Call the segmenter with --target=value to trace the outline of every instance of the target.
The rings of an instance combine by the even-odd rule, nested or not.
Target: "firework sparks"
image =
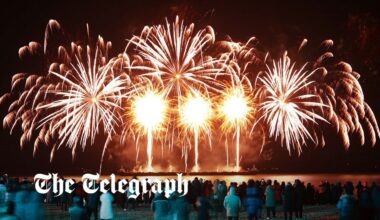
[[[196,172],[199,171],[199,163],[198,165],[199,151],[198,146],[200,131],[204,131],[208,132],[210,125],[210,121],[212,114],[212,110],[211,103],[206,99],[201,96],[202,95],[196,94],[198,95],[191,95],[187,97],[182,108],[181,113],[181,123],[184,128],[192,132],[194,137],[194,151],[195,153],[194,166],[193,170]]]
[[[157,93],[152,90],[148,90],[142,95],[136,97],[132,104],[132,110],[134,123],[139,127],[135,130],[143,130],[147,137],[147,159],[148,157],[147,169],[148,173],[153,171],[152,161],[153,159],[153,133],[155,130],[159,130],[162,125],[165,121],[165,116],[167,112],[167,104],[162,94]]]
[[[220,92],[223,84],[214,79],[221,74],[221,69],[216,67],[220,61],[204,54],[205,49],[214,42],[215,38],[213,29],[208,27],[197,32],[194,31],[194,24],[187,26],[177,17],[174,23],[167,22],[166,26],[160,25],[149,27],[145,27],[140,37],[136,36],[130,40],[130,44],[136,46],[136,50],[142,61],[142,65],[137,64],[130,67],[133,70],[141,71],[140,77],[147,77],[158,81],[164,86],[164,94],[176,97],[179,105],[182,95],[188,92],[201,89],[208,93],[209,91],[216,92]]]
[[[20,58],[30,55],[35,56],[42,54],[43,62],[47,63],[48,71],[44,65],[43,70],[50,74],[16,74],[12,83],[12,89],[25,89],[14,103],[18,102],[17,119],[7,120],[7,124],[12,126],[11,131],[20,121],[24,133],[20,142],[21,146],[34,137],[33,132],[39,132],[34,142],[34,154],[41,143],[52,147],[50,158],[52,159],[57,148],[63,145],[67,145],[72,148],[72,156],[75,157],[77,146],[82,145],[83,150],[88,143],[93,144],[96,136],[100,133],[100,127],[104,129],[104,133],[110,138],[115,132],[115,127],[119,119],[117,114],[121,98],[127,93],[123,94],[128,81],[128,76],[124,74],[114,75],[118,68],[114,59],[108,61],[108,51],[111,46],[111,42],[104,42],[103,38],[99,36],[96,45],[95,53],[91,56],[91,48],[88,44],[85,48],[72,42],[69,50],[60,45],[52,50],[48,44],[53,32],[60,32],[60,26],[56,20],[50,20],[46,28],[43,49],[36,41],[19,49]],[[20,88],[21,82],[25,82],[24,88]],[[51,56],[47,54],[56,54],[56,56]],[[15,114],[11,110],[10,116]]]
[[[244,128],[249,120],[249,117],[251,113],[252,108],[250,105],[249,101],[246,96],[243,87],[236,87],[229,93],[225,96],[220,111],[223,116],[224,120],[222,126],[227,130],[235,129],[235,133],[236,145],[235,147],[236,151],[236,161],[235,172],[239,171],[240,167],[240,131],[242,127]]]
[[[299,47],[300,58],[305,58],[308,60],[313,60],[311,68],[316,73],[311,77],[314,82],[312,92],[317,95],[317,98],[326,105],[323,111],[320,111],[322,116],[326,119],[341,137],[344,146],[347,150],[351,143],[351,136],[355,135],[359,137],[360,144],[364,145],[366,141],[366,132],[368,132],[370,145],[374,147],[377,136],[380,137],[380,131],[375,117],[369,105],[365,102],[362,88],[359,82],[360,74],[353,70],[350,64],[343,61],[336,60],[333,53],[330,50],[335,43],[330,39],[323,41],[319,50],[323,53],[315,58],[308,59],[307,53],[301,53],[307,49],[308,40],[304,39]],[[324,147],[325,143],[325,138],[322,130],[314,130],[313,135],[316,141],[316,145]]]
[[[228,160],[228,146],[227,135],[233,133],[236,140],[235,144],[236,156],[235,170],[237,173],[240,169],[240,141],[241,131],[246,128],[253,118],[253,96],[252,98],[253,88],[247,76],[248,74],[246,67],[251,63],[242,62],[244,68],[240,67],[238,58],[243,54],[251,55],[250,52],[245,51],[246,46],[239,46],[239,44],[237,49],[223,55],[225,60],[224,67],[229,76],[229,85],[222,95],[219,105],[219,110],[218,112],[219,116],[222,120],[221,129],[226,135],[226,159],[227,169],[229,165]]]
[[[373,147],[380,132],[376,118],[371,108],[364,100],[364,94],[358,80],[360,76],[348,63],[334,61],[332,65],[324,65],[324,61],[333,59],[333,52],[326,51],[309,65],[304,65],[298,70],[286,55],[263,73],[264,65],[270,58],[269,54],[258,50],[256,38],[252,37],[245,44],[230,40],[215,42],[214,30],[209,26],[196,32],[193,24],[187,25],[177,17],[173,23],[145,27],[140,36],[131,37],[124,53],[109,59],[108,52],[112,44],[99,37],[96,43],[96,52],[90,45],[82,46],[72,43],[69,48],[59,44],[57,52],[51,51],[48,44],[50,36],[60,32],[60,24],[52,19],[46,27],[44,45],[33,41],[19,50],[19,58],[42,55],[48,74],[17,73],[12,78],[11,91],[0,98],[0,105],[16,97],[9,105],[8,112],[3,121],[3,127],[9,127],[11,134],[17,125],[21,125],[22,133],[20,140],[21,147],[35,137],[33,155],[41,143],[52,147],[51,158],[58,147],[65,145],[71,147],[74,158],[77,146],[93,145],[98,135],[106,135],[101,162],[101,168],[106,147],[111,144],[113,136],[118,136],[119,124],[123,123],[121,138],[133,136],[137,147],[140,137],[147,136],[147,171],[153,171],[154,140],[159,140],[163,146],[168,144],[170,149],[179,142],[187,169],[188,146],[194,146],[194,171],[199,171],[199,143],[207,138],[211,147],[211,132],[224,132],[228,168],[228,135],[235,137],[236,162],[235,171],[240,171],[240,141],[248,127],[259,125],[261,134],[280,140],[290,153],[292,145],[299,155],[304,144],[309,140],[322,147],[325,143],[322,129],[317,129],[315,125],[320,121],[328,122],[342,138],[345,148],[350,147],[350,135],[359,135],[361,145],[366,142],[365,132],[369,133],[369,142]],[[333,40],[326,40],[320,45],[326,49],[333,46]],[[304,38],[297,52],[302,52],[307,46],[308,40]],[[212,120],[214,111],[221,120],[220,124]],[[130,117],[121,117],[124,112]]]
[[[324,107],[324,104],[316,101],[316,95],[310,94],[308,88],[313,82],[310,78],[314,72],[303,71],[306,64],[300,69],[296,70],[288,57],[284,56],[284,58],[278,62],[273,64],[273,69],[269,68],[263,77],[259,77],[259,81],[264,85],[264,100],[260,105],[260,109],[263,113],[263,118],[269,126],[269,133],[270,137],[274,137],[275,141],[279,136],[281,139],[281,143],[286,145],[290,154],[291,151],[290,147],[294,145],[299,155],[302,150],[301,146],[306,143],[307,138],[314,141],[306,125],[316,124],[318,119],[322,121],[326,121],[323,117],[313,111],[313,108],[320,107]]]
[[[111,78],[113,75],[110,63],[104,66],[98,66],[96,62],[97,58],[96,55],[92,64],[90,56],[88,54],[88,67],[86,68],[82,62],[77,57],[77,65],[72,67],[74,71],[68,71],[63,74],[55,72],[50,72],[55,76],[62,80],[61,86],[57,90],[49,91],[47,93],[54,93],[56,96],[53,101],[37,108],[39,110],[44,110],[51,113],[41,120],[41,126],[48,124],[52,124],[52,130],[58,130],[59,136],[61,144],[67,143],[71,148],[79,144],[84,148],[89,140],[92,146],[96,136],[99,132],[99,127],[103,125],[105,134],[111,135],[115,132],[114,127],[120,121],[116,112],[121,109],[120,104],[122,96],[122,90],[126,87],[122,86],[127,82],[120,77]]]
[[[348,149],[350,145],[350,135],[356,135],[359,137],[361,146],[366,143],[365,131],[368,131],[370,145],[374,146],[376,142],[376,137],[380,137],[380,130],[375,116],[370,106],[365,102],[362,88],[359,82],[360,74],[354,71],[349,63],[341,61],[333,61],[335,65],[330,65],[334,56],[329,50],[335,43],[329,39],[321,43],[321,49],[325,52],[314,60],[313,67],[316,71],[313,78],[316,82],[314,92],[318,94],[322,102],[327,106],[323,114],[324,118],[330,122],[336,129],[337,133],[342,137],[344,147]],[[321,134],[319,144],[323,146],[325,143],[323,135]],[[304,47],[307,41],[303,40],[302,47]],[[330,64],[325,64],[328,60]]]

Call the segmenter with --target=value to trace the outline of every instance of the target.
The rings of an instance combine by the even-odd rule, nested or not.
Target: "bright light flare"
[[[195,159],[193,171],[197,172],[199,171],[198,158],[198,150],[199,134],[201,130],[208,130],[210,125],[210,121],[212,114],[212,107],[210,102],[199,95],[194,95],[196,96],[191,96],[187,98],[181,111],[181,122],[185,129],[186,130],[192,130],[194,137],[194,141]]]
[[[248,110],[248,108],[246,100],[242,97],[232,96],[234,97],[229,97],[225,102],[223,106],[223,111],[226,115],[229,120],[230,118],[230,121],[239,121],[245,118],[247,114]]]
[[[95,104],[98,103],[98,98],[96,97],[91,97],[91,102]]]
[[[152,91],[149,91],[142,96],[137,97],[133,104],[133,110],[135,117],[136,122],[141,125],[147,130],[151,129],[152,130],[157,129],[164,122],[166,110],[167,110],[167,105],[165,101],[162,96]]]
[[[137,97],[133,103],[132,109],[133,109],[135,123],[143,127],[143,129],[147,135],[147,155],[148,159],[147,170],[149,172],[153,172],[153,168],[152,164],[153,158],[153,131],[157,130],[161,127],[165,120],[165,116],[167,111],[167,104],[163,96],[155,92],[150,90],[143,95]]]
[[[211,104],[203,98],[199,96],[188,99],[184,105],[183,109],[182,118],[183,124],[187,127],[193,130],[201,128],[207,128],[212,111]]]
[[[223,114],[225,119],[225,123],[231,124],[231,126],[235,126],[243,124],[247,119],[250,109],[247,98],[245,97],[243,93],[235,91],[231,94],[226,95],[226,96],[222,105],[221,110],[222,114]]]
[[[222,115],[223,121],[222,127],[228,131],[233,129],[235,133],[236,145],[235,147],[236,151],[236,161],[235,170],[237,173],[240,169],[240,135],[241,127],[246,126],[248,120],[251,113],[252,108],[249,102],[248,98],[244,93],[244,89],[241,87],[236,87],[226,94],[223,100],[224,100],[221,106],[220,113]]]

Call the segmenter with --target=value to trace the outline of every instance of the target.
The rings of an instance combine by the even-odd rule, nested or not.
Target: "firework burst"
[[[50,124],[53,132],[57,129],[61,144],[65,143],[70,147],[80,145],[84,148],[89,140],[91,145],[93,144],[100,127],[104,126],[104,134],[111,135],[115,133],[115,127],[119,122],[118,112],[121,110],[120,104],[122,99],[127,81],[120,76],[114,77],[112,70],[112,62],[108,63],[104,66],[97,65],[97,57],[98,51],[96,50],[94,59],[92,59],[88,50],[87,63],[87,67],[77,56],[77,63],[72,65],[72,70],[62,73],[50,72],[62,81],[57,89],[46,92],[54,94],[54,100],[48,103],[40,106],[36,109],[51,112],[41,120],[41,125]]]
[[[368,133],[370,146],[374,146],[376,142],[376,137],[380,137],[380,130],[375,116],[371,108],[364,99],[364,93],[359,81],[360,75],[358,72],[354,71],[350,64],[336,59],[330,50],[335,43],[330,39],[321,42],[322,54],[317,56],[312,63],[312,67],[316,73],[311,77],[315,82],[313,91],[326,106],[322,114],[325,119],[329,121],[336,131],[342,138],[345,148],[348,149],[350,145],[350,140],[352,135],[359,137],[360,144],[364,145],[366,141],[366,132]],[[303,55],[303,50],[306,50],[308,41],[304,39],[299,48],[301,55]],[[319,135],[319,145],[324,146],[325,142],[323,135]]]
[[[42,55],[43,63],[48,66],[38,74],[16,74],[12,81],[12,90],[23,90],[20,97],[10,93],[6,96],[17,97],[4,120],[4,127],[10,127],[12,131],[20,122],[23,132],[20,142],[22,147],[30,140],[34,138],[34,154],[41,144],[52,146],[51,153],[51,161],[59,146],[66,145],[72,148],[72,156],[75,157],[77,147],[81,145],[83,149],[88,143],[93,144],[96,137],[99,133],[101,127],[104,127],[104,134],[110,138],[115,134],[115,127],[119,121],[118,112],[120,108],[121,99],[129,94],[128,86],[130,82],[128,75],[119,71],[122,67],[119,57],[108,60],[108,52],[111,46],[111,42],[104,42],[103,38],[99,36],[96,42],[96,49],[92,50],[89,45],[83,47],[72,42],[68,48],[62,45],[58,46],[57,50],[51,49],[49,42],[52,33],[59,32],[60,26],[57,21],[51,20],[46,28],[44,46],[34,42],[19,49],[20,58]]]
[[[298,69],[286,54],[278,62],[274,61],[272,66],[264,66],[270,58],[269,53],[257,49],[257,40],[253,36],[245,43],[228,40],[215,42],[214,30],[210,26],[196,31],[193,24],[187,25],[176,16],[175,22],[145,27],[140,34],[129,39],[125,52],[109,59],[110,42],[106,42],[99,36],[94,46],[89,36],[84,47],[73,42],[59,44],[51,50],[49,44],[55,34],[62,33],[58,22],[51,20],[46,28],[44,43],[31,42],[18,50],[21,59],[37,56],[43,59],[44,69],[37,74],[23,73],[15,74],[12,78],[11,91],[0,98],[0,104],[9,103],[8,112],[3,121],[3,126],[9,128],[11,133],[19,126],[22,132],[19,146],[24,147],[28,141],[34,140],[34,154],[41,144],[51,146],[51,161],[57,148],[64,145],[71,147],[73,159],[78,147],[92,146],[99,135],[106,139],[100,165],[101,169],[106,148],[116,136],[120,136],[123,144],[126,138],[133,137],[136,147],[143,136],[147,143],[147,171],[153,171],[154,146],[156,141],[161,142],[163,155],[163,146],[169,146],[170,151],[178,143],[187,168],[188,149],[194,149],[194,171],[199,171],[199,149],[203,140],[208,140],[211,149],[211,133],[222,132],[226,142],[227,166],[228,162],[228,139],[231,135],[235,139],[236,159],[235,171],[240,171],[240,141],[250,128],[260,127],[259,135],[263,137],[262,149],[268,137],[277,140],[291,152],[293,147],[300,155],[302,145],[312,142],[316,145],[325,146],[324,131],[315,125],[320,122],[327,122],[324,127],[333,126],[340,135],[346,148],[350,147],[351,135],[358,135],[362,146],[366,141],[365,133],[369,134],[369,142],[373,147],[380,132],[376,118],[371,108],[364,100],[364,94],[359,81],[360,75],[347,63],[333,60],[334,56],[328,49],[333,46],[333,40],[326,40],[321,45],[325,52],[313,60],[306,57],[305,65]],[[305,39],[297,49],[300,54],[309,42]]]
[[[146,170],[149,172],[153,172],[153,167],[152,163],[153,159],[153,133],[162,130],[166,121],[166,117],[168,110],[168,105],[162,93],[156,92],[154,90],[148,89],[140,95],[136,96],[132,103],[132,112],[131,110],[133,124],[135,125],[133,129],[138,132],[138,140],[141,134],[146,134],[147,138],[147,155],[148,161]]]
[[[140,71],[140,77],[147,77],[153,80],[158,80],[164,89],[164,93],[168,96],[176,97],[179,104],[182,96],[190,91],[202,90],[206,92],[220,92],[223,86],[219,81],[215,80],[218,75],[222,75],[221,69],[216,66],[220,61],[204,54],[208,46],[214,43],[215,38],[213,29],[208,27],[199,31],[194,31],[194,24],[187,26],[177,17],[174,23],[167,22],[166,25],[160,25],[149,27],[145,27],[140,36],[136,36],[131,39],[129,45],[136,45],[135,50],[140,57],[130,69]]]
[[[233,133],[236,141],[235,147],[236,153],[236,158],[235,171],[240,171],[240,140],[241,130],[246,129],[248,124],[252,123],[253,115],[253,95],[252,97],[253,90],[252,86],[247,76],[246,69],[246,64],[243,69],[238,65],[236,57],[233,58],[225,63],[226,72],[228,72],[230,77],[230,84],[224,92],[221,98],[219,105],[218,117],[222,119],[221,129],[226,135]],[[226,145],[226,156],[228,159],[228,145]],[[228,167],[228,161],[227,164]]]
[[[185,134],[192,133],[194,138],[194,164],[193,171],[197,172],[199,169],[198,159],[199,157],[199,138],[201,132],[205,132],[208,136],[209,140],[211,139],[210,134],[211,121],[213,113],[212,112],[212,107],[211,103],[207,97],[204,97],[198,93],[190,94],[184,98],[183,105],[180,109],[180,126],[184,128]]]
[[[222,106],[220,111],[223,116],[224,120],[222,126],[226,130],[230,130],[235,129],[234,134],[236,141],[236,147],[235,145],[236,153],[236,162],[235,171],[239,171],[240,167],[240,138],[241,128],[244,128],[249,120],[249,116],[251,112],[251,108],[249,104],[249,101],[245,95],[244,90],[240,87],[236,87],[238,88],[233,88],[231,92],[227,93],[227,94],[224,98]],[[225,151],[228,152],[228,149]]]
[[[291,146],[293,146],[299,155],[302,151],[301,145],[306,144],[307,139],[314,141],[310,131],[307,127],[309,125],[317,124],[317,120],[326,121],[322,116],[313,111],[314,108],[324,107],[324,104],[319,102],[315,94],[311,94],[308,88],[314,83],[310,78],[314,72],[307,73],[304,69],[306,64],[297,71],[288,57],[284,56],[284,58],[278,62],[273,62],[273,70],[268,66],[265,74],[257,79],[263,84],[262,96],[264,99],[260,106],[260,111],[262,112],[264,121],[269,125],[269,136],[276,140],[280,138],[282,144],[286,146],[290,154]]]

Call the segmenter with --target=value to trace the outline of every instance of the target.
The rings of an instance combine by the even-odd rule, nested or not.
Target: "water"
[[[321,181],[329,181],[330,183],[334,183],[339,182],[344,183],[348,181],[352,181],[355,185],[358,181],[367,182],[371,185],[373,181],[380,185],[380,174],[327,174],[321,173],[319,174],[267,174],[245,175],[222,175],[218,174],[214,175],[184,175],[184,179],[192,180],[196,177],[204,179],[213,181],[217,179],[224,180],[228,183],[232,182],[236,182],[240,183],[244,181],[246,182],[250,179],[259,180],[263,179],[268,181],[268,179],[293,183],[295,179],[298,179],[306,183],[304,184],[310,183],[316,186],[320,184]],[[139,175],[138,179],[146,178],[153,179],[163,179],[170,178],[177,179],[176,175],[151,176],[145,175]],[[81,176],[65,176],[65,178],[72,178],[77,180],[81,180]],[[118,174],[117,179],[125,178],[126,179],[131,179],[133,176],[119,176]],[[108,178],[110,177],[102,174],[102,178]]]
[[[380,175],[373,175],[351,174],[258,174],[251,176],[242,175],[230,176],[205,176],[201,178],[213,180],[218,179],[218,178],[223,179],[227,182],[236,182],[240,183],[244,181],[246,182],[250,179],[259,180],[263,179],[266,180],[270,179],[272,180],[276,180],[280,182],[284,181],[285,182],[289,182],[293,183],[296,178],[306,183],[310,183],[314,185],[318,185],[322,181],[328,181],[331,183],[341,182],[342,183],[349,181],[356,183],[359,181],[371,183],[374,182],[380,183]]]

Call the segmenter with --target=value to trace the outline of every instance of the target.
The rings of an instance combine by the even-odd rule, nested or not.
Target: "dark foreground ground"
[[[338,215],[337,210],[333,205],[316,205],[312,206],[304,206],[304,215],[302,219],[318,219],[322,220],[333,219],[338,219]],[[128,209],[130,210],[124,211],[118,207],[114,205],[115,220],[133,220],[137,220],[135,219],[144,220],[153,219],[153,215],[149,207],[139,207],[134,210]],[[66,219],[69,220],[69,215],[67,211],[61,211],[59,207],[50,204],[45,206],[45,219],[60,220]],[[214,212],[210,212],[212,219],[226,219],[223,213],[218,215]],[[284,219],[283,213],[281,207],[277,207],[277,219]],[[239,219],[247,219],[246,212],[242,211]],[[196,212],[194,209],[191,214],[191,219],[196,219]],[[266,217],[266,211],[264,208],[262,216],[264,220]]]

